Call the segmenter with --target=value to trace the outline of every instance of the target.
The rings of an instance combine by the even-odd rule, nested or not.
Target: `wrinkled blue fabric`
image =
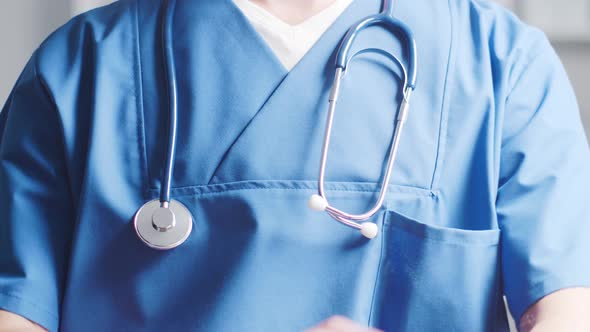
[[[395,15],[413,30],[418,45],[419,78],[384,208],[373,219],[383,230],[375,240],[366,240],[357,233],[306,207],[307,198],[315,192],[335,50],[346,31],[354,22],[379,11],[379,0],[355,0],[294,69],[289,73],[230,0],[178,0],[173,22],[175,59],[179,86],[179,119],[177,160],[172,183],[172,197],[186,205],[194,216],[194,231],[185,244],[172,251],[158,252],[142,244],[133,231],[132,218],[141,204],[158,197],[166,150],[168,109],[159,20],[163,5],[157,0],[129,0],[80,15],[50,36],[33,55],[0,114],[0,307],[35,321],[51,331],[300,331],[336,313],[388,331],[507,331],[503,295],[517,319],[537,299],[565,287],[590,286],[590,203],[590,154],[572,89],[560,61],[542,33],[527,26],[496,5],[477,0],[397,0]],[[362,212],[376,199],[399,101],[398,69],[380,57],[368,55],[355,60],[346,75],[336,114],[325,185],[332,204],[347,211]],[[386,31],[374,27],[362,33],[355,47],[379,47],[403,56],[405,48]]]

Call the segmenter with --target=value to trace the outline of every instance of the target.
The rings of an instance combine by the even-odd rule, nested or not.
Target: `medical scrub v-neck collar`
[[[291,70],[311,48],[319,39],[324,32],[333,24],[342,13],[352,2],[352,0],[337,0],[312,16],[297,24],[289,24],[262,7],[248,0],[234,0],[234,2],[262,38],[272,50],[287,70]]]
[[[287,100],[297,100],[300,112],[312,114],[317,119],[316,111],[318,103],[323,102],[323,94],[329,87],[324,83],[327,65],[333,61],[333,52],[348,28],[355,22],[380,10],[380,1],[362,0],[354,1],[326,31],[297,65],[288,73],[273,52],[231,0],[215,1],[179,1],[174,16],[174,50],[177,68],[185,68],[179,74],[179,132],[185,135],[180,141],[173,182],[175,187],[202,185],[219,182],[224,178],[226,161],[233,158],[237,147],[252,128],[256,127],[260,114],[275,113],[271,108]],[[141,76],[144,99],[143,103],[145,130],[146,150],[150,152],[146,159],[149,189],[159,188],[160,159],[166,153],[156,137],[164,137],[166,132],[160,124],[166,122],[165,113],[160,111],[165,103],[159,82],[163,82],[160,58],[149,55],[151,51],[159,45],[153,33],[139,34],[140,42]],[[200,142],[200,146],[207,146],[207,152],[186,149],[184,142]],[[221,84],[232,91],[230,104],[221,91],[208,88]],[[231,106],[231,122],[224,111],[209,112],[208,109],[225,109]],[[216,130],[225,134],[213,137],[209,133],[211,124],[215,124]],[[156,16],[139,13],[141,17],[154,20]],[[293,89],[304,81],[307,89]],[[307,79],[309,75],[320,80],[312,83]],[[203,72],[203,67],[212,69]],[[269,176],[280,170],[275,169]]]
[[[332,76],[332,72],[327,73],[325,68],[330,68],[334,60],[334,51],[349,27],[357,21],[380,10],[380,1],[356,0],[341,14],[290,72],[286,72],[283,80],[269,94],[263,105],[256,112],[229,148],[219,163],[208,184],[217,183],[229,180],[233,177],[231,170],[235,158],[241,155],[242,145],[247,143],[256,130],[272,117],[287,115],[277,111],[283,102],[296,100],[300,110],[298,117],[317,119],[318,102],[323,104],[330,85],[325,83],[326,75]],[[231,0],[227,1],[235,7],[235,15],[240,15],[244,21],[243,25],[249,28],[242,31],[236,31],[248,42],[252,40],[264,46],[269,61],[276,63],[280,65],[280,61]],[[308,159],[305,166],[300,164],[291,166],[306,169],[313,164],[314,174],[317,167],[316,162],[306,165],[314,159]],[[281,167],[273,167],[266,172],[268,177],[272,177]],[[317,126],[319,122],[304,120],[305,127]],[[265,56],[262,51],[256,56]],[[264,72],[266,72],[266,68],[258,68]],[[304,89],[294,88],[304,86]]]

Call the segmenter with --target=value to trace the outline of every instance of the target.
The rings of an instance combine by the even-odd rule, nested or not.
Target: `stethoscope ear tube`
[[[342,41],[336,56],[335,73],[333,82],[329,97],[329,105],[321,157],[318,184],[318,193],[311,196],[308,202],[309,208],[318,211],[326,211],[332,218],[346,226],[359,230],[364,236],[372,240],[378,233],[378,228],[376,224],[370,222],[358,223],[367,220],[374,216],[381,208],[384,202],[398,150],[401,134],[408,115],[411,95],[415,87],[417,76],[417,53],[416,44],[412,34],[408,27],[400,21],[394,19],[389,15],[383,13],[366,18],[350,28]],[[328,201],[324,185],[326,166],[332,131],[335,110],[340,93],[341,82],[351,60],[357,55],[370,52],[384,55],[400,67],[402,71],[401,86],[403,97],[396,114],[396,122],[390,148],[386,171],[382,181],[378,199],[371,209],[361,214],[355,214],[347,213],[332,206]],[[381,25],[393,34],[401,33],[401,40],[405,41],[408,54],[408,67],[404,66],[400,59],[394,55],[381,49],[370,48],[362,50],[351,56],[349,54],[353,43],[360,32],[369,26]],[[385,10],[392,7],[385,6]]]
[[[407,69],[407,76],[406,85],[414,90],[417,80],[417,46],[413,34],[408,26],[404,23],[388,15],[381,14],[368,17],[362,20],[348,30],[340,45],[336,58],[336,67],[341,68],[346,71],[350,56],[351,47],[361,31],[370,27],[378,25],[396,35],[401,36],[400,40],[405,42],[407,55],[408,67],[402,66]]]
[[[164,65],[168,96],[169,108],[167,154],[162,180],[160,196],[160,201],[163,206],[167,204],[170,200],[171,183],[174,167],[176,150],[177,136],[178,98],[178,92],[173,45],[173,26],[172,22],[177,0],[165,0],[164,5],[166,9],[162,21],[162,48],[164,55]]]

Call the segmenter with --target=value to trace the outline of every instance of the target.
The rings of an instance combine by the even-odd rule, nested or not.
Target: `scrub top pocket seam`
[[[439,243],[452,246],[461,247],[477,246],[492,247],[498,247],[500,244],[500,235],[501,231],[499,229],[477,230],[472,230],[444,227],[422,223],[399,215],[394,219],[395,215],[392,211],[388,211],[385,216],[384,229],[399,230],[416,238],[421,240]]]
[[[373,313],[375,309],[377,296],[377,292],[379,285],[379,281],[381,277],[381,273],[383,265],[384,254],[386,247],[385,242],[385,238],[384,234],[381,234],[380,239],[380,253],[376,275],[371,300],[370,310],[369,311],[368,326],[372,326],[374,317]],[[387,216],[387,212],[385,212],[381,219],[381,223],[380,228],[385,229],[386,228]]]

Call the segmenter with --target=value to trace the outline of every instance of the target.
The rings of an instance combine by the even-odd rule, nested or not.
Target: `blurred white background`
[[[9,94],[19,75],[32,53],[49,34],[75,15],[98,6],[107,4],[114,1],[112,0],[0,0],[0,44],[2,48],[0,55],[0,105],[3,106]]]
[[[543,29],[551,39],[566,67],[577,93],[583,118],[590,137],[590,0],[496,0],[514,11],[526,21]],[[112,2],[112,0],[0,0],[0,44],[2,48],[0,63],[0,104],[3,105],[12,87],[23,67],[33,51],[48,34],[64,23],[72,16],[97,6]]]

